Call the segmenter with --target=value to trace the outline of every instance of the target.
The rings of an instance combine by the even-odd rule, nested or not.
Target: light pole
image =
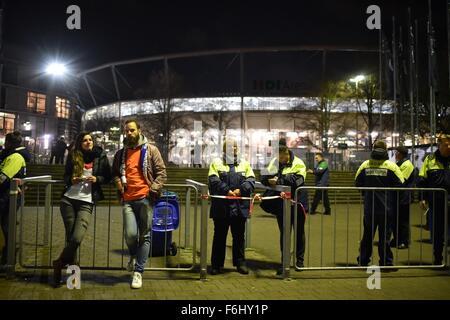
[[[363,81],[367,78],[363,75],[358,75],[353,78],[350,78],[349,81],[353,83],[355,83],[356,89],[356,96],[358,92],[358,83]],[[358,138],[359,131],[358,126],[358,111],[357,109],[356,116],[356,149],[358,152],[358,147],[359,143]],[[359,102],[358,103],[359,105]]]
[[[55,61],[47,64],[45,68],[45,73],[51,77],[53,81],[57,81],[63,86],[63,90],[67,93],[69,99],[75,102],[74,108],[76,107],[83,112],[84,108],[81,100],[77,92],[78,86],[78,81],[79,77],[75,75],[67,66],[65,63]],[[68,122],[70,123],[75,120],[69,116]]]

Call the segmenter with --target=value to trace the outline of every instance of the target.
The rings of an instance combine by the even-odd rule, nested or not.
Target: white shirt
[[[92,183],[84,180],[80,182],[71,186],[68,190],[64,195],[65,196],[71,199],[82,201],[90,203],[93,203],[92,196]],[[82,179],[92,176],[92,165],[91,168],[87,169],[86,170],[86,166],[83,170],[83,174]]]

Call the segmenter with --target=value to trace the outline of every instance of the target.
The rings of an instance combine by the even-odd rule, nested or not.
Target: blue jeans
[[[151,240],[152,210],[152,208],[147,198],[137,200],[123,202],[123,216],[125,235],[125,240],[131,256],[136,256],[135,272],[143,273],[145,265],[149,255]]]

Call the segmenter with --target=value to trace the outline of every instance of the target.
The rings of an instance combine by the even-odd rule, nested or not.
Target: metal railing
[[[365,208],[369,213],[365,224],[372,226],[370,248],[372,248],[371,261],[375,260],[373,251],[375,231],[373,227],[375,223],[375,216],[382,217],[385,237],[384,241],[390,242],[390,232],[394,217],[397,226],[395,231],[397,242],[394,248],[396,250],[392,265],[390,261],[386,261],[386,254],[389,246],[383,245],[383,260],[379,263],[381,269],[424,268],[441,268],[448,265],[448,204],[446,200],[448,195],[446,189],[432,188],[398,188],[352,187],[316,187],[302,186],[295,191],[294,202],[298,204],[300,192],[307,190],[313,190],[318,191],[322,190],[333,191],[328,193],[332,210],[330,216],[320,215],[308,215],[305,230],[306,235],[305,254],[305,266],[295,266],[295,270],[330,270],[363,269],[368,267],[356,262],[356,256],[360,257],[360,249],[354,246],[362,242],[364,225],[364,196],[360,197],[359,204],[350,203],[349,190],[358,193],[364,192],[369,194],[369,206]],[[408,246],[403,251],[398,248],[399,242],[399,203],[401,193],[406,191],[427,193],[435,199],[438,193],[444,200],[440,205],[444,209],[443,225],[438,227],[444,228],[443,243],[443,263],[436,265],[424,261],[424,249],[428,242],[424,237],[423,225],[424,213],[417,208],[418,204],[410,204],[409,221],[409,231],[414,226],[420,228],[420,232],[414,232],[414,242],[410,241]],[[384,212],[376,212],[375,199],[381,195],[384,203],[391,203],[391,207],[384,205]],[[431,258],[433,253],[437,226],[435,220],[431,230]],[[297,235],[298,206],[294,205],[294,240]],[[349,197],[347,203],[338,205],[336,200],[339,196]],[[337,251],[345,253],[344,261],[339,261],[342,257],[337,257]],[[435,212],[437,202],[432,200],[430,209]],[[291,257],[290,252],[285,246],[283,255]],[[350,262],[351,251],[354,255],[355,263]],[[407,259],[403,265],[398,263],[400,259]],[[294,254],[296,251],[296,241],[294,241]],[[331,251],[331,255],[325,255],[326,251]],[[324,191],[321,195],[323,204],[324,198]],[[313,234],[315,241],[310,241]],[[418,261],[411,260],[418,257]],[[319,239],[316,238],[319,232]],[[415,225],[411,223],[420,223]]]
[[[282,241],[283,243],[282,266],[282,278],[285,279],[289,278],[290,274],[290,254],[289,254],[291,247],[291,187],[287,186],[278,185],[273,187],[266,186],[261,183],[257,181],[255,184],[255,190],[272,190],[280,192],[284,192],[288,196],[283,199],[283,237]],[[251,219],[248,219],[248,224],[251,224]],[[250,237],[250,234],[247,234],[245,238]]]
[[[43,269],[52,269],[52,259],[54,252],[62,250],[66,242],[63,224],[59,215],[55,215],[52,204],[52,187],[57,184],[62,184],[61,180],[51,180],[51,176],[42,176],[22,179],[13,179],[11,183],[9,217],[7,276],[13,278],[17,261],[22,268]],[[84,239],[78,250],[78,257],[81,268],[89,270],[124,270],[124,257],[126,253],[124,242],[124,232],[121,205],[119,211],[111,208],[111,193],[107,206],[94,206],[94,210]],[[172,243],[166,233],[163,242],[163,257],[162,266],[152,266],[152,251],[145,270],[152,271],[192,271],[197,265],[198,202],[199,194],[199,188],[202,194],[207,194],[207,186],[192,180],[186,180],[186,184],[168,184],[164,186],[165,191],[178,188],[185,189],[186,193],[184,209],[184,214],[179,211],[179,225],[177,231],[180,246],[182,252],[176,248],[178,261],[184,258],[183,254],[188,253],[188,260],[168,267],[168,257]],[[207,200],[203,199],[201,208],[200,261],[200,279],[206,279],[207,211],[208,207]],[[35,205],[24,206],[26,201],[29,205],[31,199],[27,197],[34,186],[36,199]],[[195,200],[192,217],[191,191],[194,191]],[[21,200],[18,209],[19,186],[21,190]],[[107,263],[98,263],[103,258]],[[87,263],[85,257],[93,259]],[[103,246],[99,244],[104,237]],[[120,232],[120,238],[114,235]],[[110,255],[115,251],[119,255]],[[41,196],[43,187],[45,195]],[[89,254],[81,254],[86,250]],[[109,192],[114,192],[111,186]]]

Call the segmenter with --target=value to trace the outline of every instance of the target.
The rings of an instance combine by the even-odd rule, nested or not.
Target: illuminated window
[[[62,98],[57,96],[56,99],[56,116],[59,118],[69,119],[69,115],[70,103],[68,99]]]
[[[40,113],[42,114],[46,112],[45,107],[46,100],[46,96],[43,94],[41,94],[33,92],[28,92],[27,97],[27,109],[32,112]]]
[[[2,133],[5,134],[10,133],[14,131],[15,116],[14,114],[4,113],[0,113],[0,132],[4,132]]]

